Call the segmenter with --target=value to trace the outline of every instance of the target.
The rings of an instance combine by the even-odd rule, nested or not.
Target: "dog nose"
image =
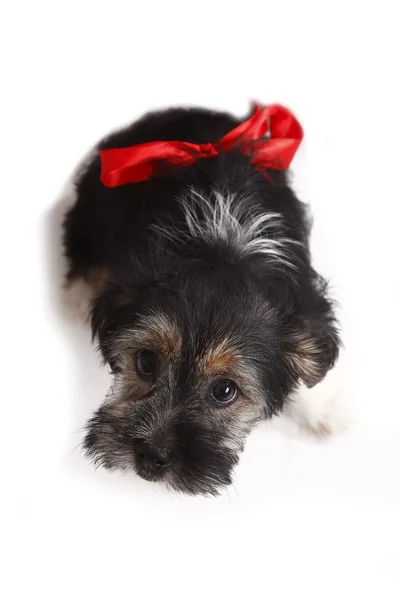
[[[166,467],[171,463],[172,457],[170,453],[166,448],[154,445],[149,443],[144,440],[135,440],[135,447],[136,459],[141,466],[149,468],[154,471],[160,471]]]

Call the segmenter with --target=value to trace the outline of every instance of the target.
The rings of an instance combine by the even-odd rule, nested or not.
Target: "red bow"
[[[181,141],[168,141],[148,142],[124,148],[100,150],[101,164],[101,181],[107,188],[148,180],[154,175],[165,173],[165,162],[181,168],[187,167],[200,159],[212,158],[235,149],[243,154],[251,156],[251,163],[260,171],[265,169],[286,170],[289,166],[302,139],[303,133],[301,126],[289,110],[278,104],[262,108],[255,104],[253,116],[229,132],[216,143],[193,144]]]

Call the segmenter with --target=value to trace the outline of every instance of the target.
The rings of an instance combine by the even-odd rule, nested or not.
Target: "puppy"
[[[203,148],[206,153],[180,165],[160,158],[153,161],[152,174],[112,187],[105,185],[98,151],[76,179],[77,201],[66,217],[64,227],[65,252],[70,265],[66,284],[73,290],[86,291],[88,315],[103,358],[113,372],[113,382],[104,403],[88,422],[84,445],[87,455],[108,469],[132,470],[146,480],[162,482],[173,489],[192,494],[214,494],[232,481],[232,473],[249,432],[259,422],[283,411],[300,387],[312,388],[322,381],[337,359],[340,344],[336,319],[324,280],[312,268],[308,243],[310,223],[306,209],[289,186],[286,169],[274,162],[260,165],[254,159],[255,147],[224,147],[217,144],[244,122],[227,114],[198,109],[177,109],[149,114],[131,126],[108,137],[99,144],[97,151],[132,147],[153,148],[152,143],[171,140]],[[275,137],[273,123],[262,143]]]

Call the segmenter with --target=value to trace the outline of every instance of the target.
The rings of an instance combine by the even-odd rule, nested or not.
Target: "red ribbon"
[[[101,164],[101,181],[108,188],[147,180],[156,175],[165,172],[165,162],[182,169],[201,159],[216,157],[221,154],[234,150],[251,157],[251,162],[260,172],[265,169],[286,170],[289,166],[302,139],[304,133],[299,123],[289,110],[278,104],[262,108],[255,104],[253,116],[229,132],[216,143],[193,144],[181,141],[168,141],[148,142],[124,148],[100,150]]]

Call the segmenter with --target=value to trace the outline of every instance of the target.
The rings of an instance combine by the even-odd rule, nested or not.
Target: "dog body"
[[[77,200],[65,219],[65,248],[69,263],[68,286],[86,286],[92,296],[90,311],[93,334],[98,340],[104,361],[110,365],[114,379],[106,400],[88,424],[84,445],[89,456],[108,468],[134,469],[143,478],[159,481],[187,493],[216,493],[221,486],[229,484],[246,437],[257,422],[280,413],[301,386],[311,388],[320,382],[335,363],[339,347],[337,325],[324,280],[312,269],[308,243],[310,224],[307,211],[290,188],[286,172],[272,170],[258,172],[247,155],[232,151],[200,160],[187,167],[166,172],[165,176],[109,189],[100,182],[100,160],[97,153],[76,178]],[[241,122],[230,115],[198,109],[178,109],[146,115],[142,120],[100,142],[99,149],[126,147],[151,141],[176,140],[197,143],[216,142]]]

